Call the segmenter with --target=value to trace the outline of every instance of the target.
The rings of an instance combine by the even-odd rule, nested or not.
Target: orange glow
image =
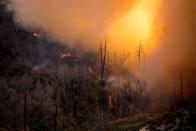
[[[36,33],[31,34],[35,37],[41,37],[41,35],[37,33]]]
[[[75,62],[79,62],[79,58],[74,55],[70,52],[68,51],[69,52],[64,51],[66,52],[61,52],[59,55],[60,59],[69,58],[73,60]]]
[[[60,53],[60,58],[62,59],[67,57],[71,57],[72,56],[71,52],[64,52]]]
[[[155,27],[157,26],[155,23],[156,12],[159,6],[160,0],[141,0],[140,2],[136,3],[137,4],[126,13],[128,14],[126,14],[112,23],[111,24],[108,30],[109,38],[112,44],[113,42],[115,46],[115,48],[122,48],[130,50],[135,50],[135,46],[136,48],[139,44],[140,39],[143,42],[141,43],[146,45],[144,46],[149,46],[146,44],[152,42],[152,36],[154,35]]]
[[[108,105],[110,109],[113,105],[112,104],[112,96],[108,96]]]

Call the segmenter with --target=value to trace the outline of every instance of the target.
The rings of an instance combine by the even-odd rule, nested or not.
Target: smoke
[[[154,46],[145,48],[147,53],[145,57],[145,63],[142,64],[138,72],[139,76],[146,80],[149,88],[156,87],[157,89],[164,88],[170,88],[172,85],[174,79],[178,78],[179,71],[186,75],[196,72],[196,63],[195,59],[196,53],[196,40],[195,36],[196,32],[196,4],[195,0],[160,0],[158,4],[151,4],[154,3],[158,3],[157,0],[142,1],[138,0],[9,0],[9,6],[14,12],[16,19],[20,19],[20,24],[28,30],[36,29],[43,30],[51,38],[57,40],[70,46],[77,46],[78,42],[84,44],[85,48],[90,48],[96,46],[100,39],[107,37],[109,31],[110,42],[115,43],[110,46],[117,47],[117,48],[122,45],[125,49],[135,50],[135,46],[129,46],[132,45],[137,45],[136,41],[140,42],[138,38],[133,41],[131,37],[136,37],[137,33],[143,32],[141,30],[145,29],[144,33],[149,35],[147,43]],[[136,14],[132,14],[131,8],[133,8]],[[135,7],[140,2],[144,4]],[[153,6],[149,10],[146,6]],[[196,80],[191,77],[192,83]],[[129,20],[132,20],[131,25],[129,25]],[[195,84],[188,84],[193,87]],[[134,52],[131,52],[133,57]],[[141,22],[143,20],[146,22]]]
[[[84,46],[91,46],[97,42],[101,39],[106,37],[104,33],[107,26],[111,21],[122,14],[122,13],[127,11],[133,4],[133,0],[120,0],[122,1],[114,0],[72,0],[14,0],[9,0],[9,5],[11,10],[15,11],[15,18],[20,20],[20,24],[28,30],[35,29],[42,30],[47,33],[50,37],[63,43],[65,43],[71,46],[80,43],[87,43],[89,44]]]
[[[193,12],[196,12],[196,1],[192,0],[186,0],[188,1],[180,0],[164,0],[161,4],[158,14],[157,18],[157,23],[159,23],[158,30],[155,42],[155,47],[152,53],[146,57],[146,65],[143,65],[142,74],[146,73],[145,80],[146,78],[151,87],[154,86],[159,90],[171,89],[173,87],[174,79],[179,84],[179,77],[180,72],[183,72],[183,84],[185,91],[188,90],[196,93],[194,88],[196,84],[195,85],[196,77],[195,79],[196,62],[195,58],[196,54],[196,40],[195,36],[196,32],[196,14]]]

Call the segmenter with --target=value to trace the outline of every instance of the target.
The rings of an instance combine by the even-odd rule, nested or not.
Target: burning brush
[[[61,52],[59,55],[59,58],[62,59],[70,59],[77,63],[81,62],[80,61],[79,58],[74,55],[69,51],[63,51],[65,52]]]
[[[34,32],[32,35],[37,38],[40,38],[42,36],[39,34]]]

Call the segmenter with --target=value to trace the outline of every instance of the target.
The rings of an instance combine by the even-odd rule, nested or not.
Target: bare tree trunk
[[[100,69],[100,75],[101,73],[100,77],[102,80],[103,75],[102,77],[102,71],[103,67],[102,69],[103,63],[103,53],[102,42],[101,40],[100,47],[100,66],[101,64]]]
[[[180,101],[182,104],[183,100],[183,75],[181,71],[180,78]]]
[[[106,57],[107,47],[106,46],[107,40],[105,40],[104,46],[103,48],[102,43],[101,41],[100,48],[100,55],[101,59],[100,57],[101,69],[101,79],[102,79],[104,75],[105,65],[106,61]]]
[[[26,131],[27,127],[26,123],[27,125],[27,117],[26,119],[27,115],[27,91],[26,87],[27,88],[25,83],[24,90],[24,124],[23,122],[24,126],[24,131]]]
[[[119,87],[120,89],[119,84],[119,76],[118,79],[118,88],[117,101],[118,102],[117,105],[118,106],[117,109],[117,116],[119,119],[120,115],[120,91]]]
[[[142,45],[141,44],[141,39],[140,42],[138,52],[138,66],[140,66],[141,56],[141,49]]]
[[[57,119],[58,109],[58,105],[56,100],[55,113],[55,125],[54,129],[55,127],[54,131],[57,131]]]
[[[54,126],[54,131],[57,131],[57,121],[58,117],[57,119],[58,115],[58,84],[56,87],[55,93],[56,91],[55,95],[56,99],[55,106],[55,117],[54,115],[55,119]]]
[[[75,82],[77,83],[74,83],[74,107],[73,114],[75,118],[77,114],[77,92],[78,88],[77,87],[78,85],[76,84],[78,84],[76,80]]]
[[[101,131],[102,129],[102,125],[101,121],[102,117],[100,106],[99,108],[101,102],[103,101],[99,99],[101,98],[99,97],[103,97],[99,95],[100,93],[100,88],[102,92],[102,89],[103,91],[104,85],[102,81],[100,81],[99,90],[99,94],[98,92],[96,103],[97,101],[96,112],[96,120],[97,124],[96,122],[97,126],[96,129],[97,131]],[[101,40],[100,47],[100,80],[102,80],[104,76],[105,65],[106,61],[107,48],[106,45],[107,41],[105,40],[104,46],[103,48],[102,42]]]
[[[103,78],[105,67],[106,55],[106,45],[107,41],[105,39],[105,43],[104,47],[105,45],[104,50],[103,63],[102,75],[102,79]]]
[[[174,105],[174,110],[176,110],[176,86],[175,81],[174,79],[173,92],[173,105],[174,103],[173,107]]]

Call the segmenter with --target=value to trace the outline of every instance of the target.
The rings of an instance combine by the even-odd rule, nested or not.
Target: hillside
[[[0,129],[14,131],[20,130],[23,128],[24,110],[24,99],[25,88],[27,88],[26,95],[27,103],[26,116],[28,127],[28,129],[37,131],[40,130],[53,130],[54,126],[53,122],[55,118],[54,119],[56,101],[58,101],[58,129],[75,130],[80,130],[90,128],[85,123],[94,120],[94,109],[95,105],[93,93],[97,90],[90,87],[96,83],[93,78],[91,81],[92,76],[88,71],[88,67],[89,69],[93,62],[88,60],[88,55],[80,56],[79,61],[75,61],[75,57],[65,58],[60,58],[61,52],[70,52],[74,55],[76,51],[69,49],[56,41],[50,40],[47,37],[35,35],[36,31],[27,31],[20,27],[14,19],[12,12],[7,11],[6,4],[0,3]],[[75,69],[77,65],[81,66],[81,74],[79,75],[81,84],[81,88],[78,89],[78,96],[81,102],[76,105],[79,111],[77,117],[73,117],[73,106],[74,97],[73,82],[76,78],[76,73]],[[55,96],[56,86],[58,86],[59,93],[57,99]],[[82,76],[85,72],[86,76],[84,79]],[[84,114],[89,111],[89,115]],[[88,83],[84,83],[84,81],[88,81]]]
[[[151,54],[145,54],[147,50],[151,53],[150,49],[145,48],[141,40],[139,44],[128,46],[124,46],[131,44],[126,44],[122,47],[129,51],[119,49],[114,40],[105,38],[95,43],[90,37],[94,36],[96,33],[91,36],[91,29],[88,25],[104,26],[112,18],[108,18],[102,23],[96,23],[98,19],[101,15],[93,15],[92,19],[96,21],[95,23],[81,23],[86,17],[76,17],[84,15],[80,10],[72,13],[77,15],[72,17],[71,8],[62,8],[62,12],[57,14],[63,14],[70,18],[71,22],[65,21],[66,24],[76,25],[73,27],[69,27],[62,21],[62,32],[66,32],[63,36],[68,39],[73,34],[81,35],[82,39],[87,34],[87,41],[77,40],[71,47],[71,41],[68,45],[68,40],[55,39],[60,34],[58,22],[53,21],[53,14],[49,14],[52,22],[50,24],[57,28],[53,38],[51,34],[53,30],[47,31],[42,28],[28,27],[17,16],[17,11],[8,9],[9,3],[16,0],[2,0],[0,3],[0,131],[171,131],[196,131],[196,115],[195,94],[195,76],[196,72],[194,67],[186,68],[182,70],[175,65],[177,60],[171,61],[167,53],[168,47]],[[110,6],[104,9],[103,12],[109,12],[113,10],[113,5],[107,2]],[[124,35],[130,37],[128,31],[119,31]],[[50,4],[57,7],[63,1],[59,1],[54,5]],[[137,11],[145,13],[140,8],[136,8],[136,17]],[[107,31],[100,28],[98,32]],[[70,16],[64,13],[69,10]],[[142,7],[144,3],[137,2]],[[74,36],[70,39],[80,38]],[[122,42],[127,40],[122,37]],[[49,24],[46,22],[40,25]],[[119,45],[123,45],[120,40]],[[157,57],[155,53],[160,53]],[[79,7],[81,4],[75,4]],[[43,14],[47,13],[45,9]],[[39,0],[34,3],[38,4]],[[44,2],[40,4],[43,6]]]

